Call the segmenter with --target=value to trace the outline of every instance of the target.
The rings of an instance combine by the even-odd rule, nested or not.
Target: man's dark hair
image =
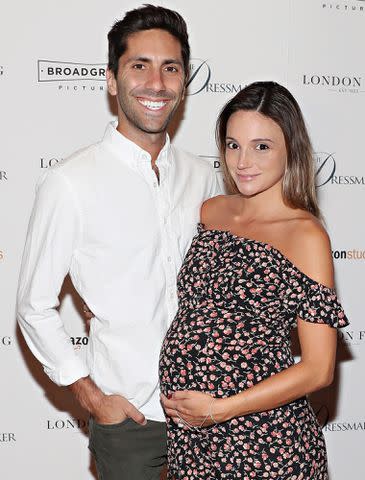
[[[145,4],[144,6],[127,12],[123,19],[115,23],[108,34],[109,47],[108,62],[108,67],[116,77],[118,70],[118,65],[119,59],[127,49],[127,42],[130,35],[137,32],[153,29],[161,29],[167,31],[180,42],[185,76],[187,79],[189,71],[189,65],[190,49],[186,24],[180,14],[175,11],[159,6]]]

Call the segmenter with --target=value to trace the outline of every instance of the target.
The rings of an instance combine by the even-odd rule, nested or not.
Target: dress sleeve
[[[299,296],[299,299],[297,312],[297,316],[303,320],[313,323],[326,324],[334,328],[341,328],[347,326],[349,322],[335,292],[335,290],[313,281],[306,281],[302,292]]]

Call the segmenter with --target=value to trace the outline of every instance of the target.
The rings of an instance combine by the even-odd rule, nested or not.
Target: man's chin
[[[139,125],[140,130],[146,133],[151,134],[161,134],[166,132],[169,122],[166,122],[162,125],[149,125],[147,124]]]

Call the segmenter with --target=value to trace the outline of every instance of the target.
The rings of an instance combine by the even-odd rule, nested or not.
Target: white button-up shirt
[[[195,233],[201,205],[204,200],[221,193],[213,168],[205,161],[177,149],[171,145],[168,138],[156,161],[160,174],[159,183],[152,168],[150,155],[118,132],[115,123],[110,123],[102,141],[78,152],[52,168],[40,179],[25,246],[18,295],[18,314],[20,326],[30,349],[43,365],[48,376],[58,385],[68,385],[89,374],[105,394],[122,394],[152,420],[165,420],[159,401],[158,376],[158,360],[162,341],[177,308],[176,279],[185,254]],[[75,351],[56,307],[60,304],[58,298],[64,277],[69,273],[76,289],[95,315],[91,322],[86,363]]]

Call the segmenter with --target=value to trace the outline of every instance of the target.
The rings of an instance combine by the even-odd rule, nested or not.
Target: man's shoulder
[[[90,168],[91,161],[96,158],[99,148],[100,143],[96,143],[88,146],[83,147],[76,151],[71,154],[64,159],[53,165],[50,169],[52,171],[61,173],[67,176],[71,176],[79,174],[83,174],[85,170]]]
[[[43,192],[43,195],[48,195],[56,197],[62,197],[68,194],[70,187],[73,191],[77,191],[85,182],[85,178],[90,178],[90,159],[96,155],[97,143],[80,149],[69,156],[48,168],[43,173],[38,179],[35,187],[37,192]]]

